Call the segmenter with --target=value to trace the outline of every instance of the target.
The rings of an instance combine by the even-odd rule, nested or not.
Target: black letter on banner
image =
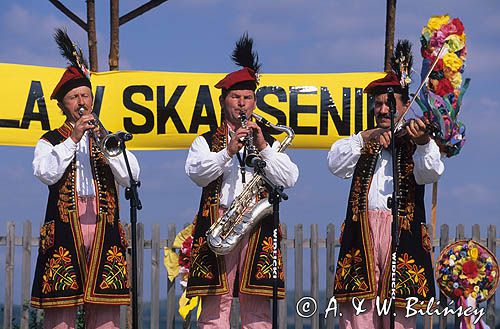
[[[373,129],[375,126],[374,105],[374,99],[372,95],[368,94],[367,99],[367,129]]]
[[[42,130],[50,130],[50,125],[47,112],[46,105],[40,81],[32,81],[31,84],[28,97],[26,104],[21,126],[22,129],[28,129],[30,124],[32,120],[40,121],[42,126]],[[38,105],[39,113],[34,113],[34,109],[35,101],[36,101]]]
[[[172,120],[176,128],[179,133],[186,133],[186,129],[183,124],[177,112],[175,107],[186,87],[187,86],[177,86],[173,94],[165,106],[165,86],[157,86],[157,118],[158,122],[157,131],[158,134],[166,134],[166,123],[171,116]]]
[[[290,126],[296,134],[311,135],[317,135],[317,127],[298,127],[298,113],[317,113],[317,107],[313,105],[298,105],[298,94],[317,94],[317,88],[313,86],[309,87],[299,86],[301,87],[290,87]]]
[[[362,111],[363,97],[363,89],[361,88],[355,88],[355,109],[354,113],[355,119],[355,133],[357,133],[363,130],[363,115]]]
[[[274,107],[266,103],[264,99],[266,95],[273,95],[277,96],[279,102],[286,102],[287,98],[286,91],[282,87],[274,86],[268,86],[259,88],[256,92],[256,104],[259,109],[268,114],[271,115],[277,119],[277,124],[282,125],[287,125],[285,113]]]
[[[153,112],[149,109],[141,105],[137,104],[132,101],[132,94],[139,93],[144,95],[147,101],[153,100],[153,91],[149,86],[145,85],[133,85],[126,88],[123,93],[123,103],[126,108],[132,111],[140,114],[144,116],[146,120],[144,125],[137,125],[133,123],[131,117],[124,117],[124,127],[127,132],[134,134],[141,134],[147,133],[152,131],[154,127],[154,116]]]
[[[343,112],[343,119],[341,120],[336,106],[327,87],[321,87],[321,104],[320,135],[328,135],[328,115],[330,115],[338,132],[340,136],[344,135],[345,136],[349,135],[350,127],[349,120],[350,122],[350,88],[344,88],[343,91],[344,100],[343,101],[344,105]],[[347,101],[346,103],[346,93],[347,95]]]
[[[192,119],[191,124],[189,129],[189,133],[197,133],[200,125],[209,125],[211,131],[218,127],[214,106],[212,102],[210,91],[208,85],[201,85],[199,91],[196,101]],[[206,108],[207,116],[203,117],[201,114],[204,106]]]
[[[93,112],[99,117],[103,99],[104,89],[106,87],[102,86],[97,86],[96,89],[95,98],[94,96]],[[112,111],[116,111],[116,109],[109,109]]]

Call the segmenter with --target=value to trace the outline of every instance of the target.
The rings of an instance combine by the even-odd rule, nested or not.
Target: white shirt
[[[203,136],[198,136],[193,142],[189,151],[185,166],[185,171],[192,181],[201,187],[205,187],[211,182],[223,174],[221,190],[220,203],[223,207],[228,207],[232,202],[243,190],[242,176],[239,167],[239,162],[237,156],[230,157],[226,148],[218,152],[211,152],[208,144]],[[260,155],[266,163],[265,171],[266,175],[272,182],[285,188],[289,188],[294,186],[298,178],[299,173],[298,168],[285,153],[277,152],[280,143],[275,141],[272,147],[268,146],[260,152]],[[245,181],[248,183],[253,175],[253,168],[245,167]],[[243,150],[241,150],[240,155],[243,159]]]
[[[77,192],[79,196],[95,196],[95,188],[91,168],[88,132],[85,132],[81,140],[77,144],[69,137],[63,142],[54,146],[49,142],[43,139],[39,140],[35,148],[33,163],[32,162],[34,175],[47,185],[52,185],[59,181],[72,160],[76,155],[76,180]],[[123,153],[118,156],[107,159],[117,184],[128,187],[130,183]],[[128,158],[134,180],[138,180],[140,170],[137,159],[132,153],[127,151]]]
[[[352,177],[364,143],[360,133],[347,138],[339,140],[332,145],[327,157],[329,169],[335,175],[341,178],[347,179]],[[371,210],[390,210],[387,206],[387,199],[392,195],[393,185],[392,157],[388,150],[383,149],[376,165],[374,174],[368,195],[368,208]],[[444,165],[441,159],[439,148],[432,138],[430,142],[424,145],[417,145],[413,156],[414,166],[413,173],[417,184],[423,185],[436,182],[444,171]]]

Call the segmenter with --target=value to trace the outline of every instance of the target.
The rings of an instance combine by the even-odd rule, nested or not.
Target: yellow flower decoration
[[[450,52],[457,52],[457,51],[462,49],[465,45],[465,37],[463,38],[455,34],[452,34],[446,38],[446,43],[448,46]],[[465,36],[465,34],[461,34],[464,36]]]
[[[454,89],[459,89],[462,83],[462,77],[461,73],[457,72],[452,78],[450,81]],[[477,259],[477,248],[476,251],[476,257],[473,259]]]
[[[453,71],[458,71],[461,67],[463,63],[461,59],[454,53],[447,53],[443,58],[443,63],[445,67],[449,68]]]
[[[476,248],[472,248],[470,249],[469,250],[469,255],[473,258],[471,259],[476,260],[478,256],[478,249]]]
[[[429,20],[427,26],[432,31],[440,29],[440,27],[444,24],[448,23],[448,22],[450,19],[449,15],[444,15],[440,16],[432,16]]]

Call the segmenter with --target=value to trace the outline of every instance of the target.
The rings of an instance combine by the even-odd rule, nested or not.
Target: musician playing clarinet
[[[340,328],[389,328],[390,316],[379,316],[376,304],[378,297],[380,306],[391,301],[391,229],[392,217],[390,199],[393,189],[392,155],[396,157],[398,174],[399,199],[399,245],[396,258],[395,302],[396,306],[395,328],[416,328],[416,316],[405,318],[406,297],[416,297],[420,303],[413,308],[426,308],[426,302],[435,295],[432,265],[430,256],[431,242],[426,226],[424,199],[425,184],[436,182],[445,170],[439,148],[426,131],[426,120],[414,119],[403,129],[403,134],[396,139],[396,154],[390,154],[389,147],[391,139],[388,94],[390,87],[394,92],[396,107],[396,120],[404,113],[409,103],[408,77],[392,57],[393,70],[384,77],[371,82],[363,91],[373,96],[376,128],[363,131],[348,138],[335,142],[328,154],[328,164],[331,172],[342,179],[352,178],[346,217],[341,230],[341,247],[336,268],[334,284],[334,294],[340,306]],[[354,297],[365,300],[363,307],[366,311],[356,315],[352,303]],[[405,56],[411,56],[410,50]]]
[[[230,73],[214,86],[222,90],[219,100],[223,116],[221,125],[196,138],[191,145],[185,165],[186,174],[199,186],[203,188],[198,214],[195,220],[187,293],[187,297],[202,296],[202,309],[198,321],[199,328],[230,328],[230,311],[234,295],[239,297],[242,328],[250,329],[271,328],[271,311],[269,299],[273,296],[273,216],[266,216],[250,231],[244,235],[234,249],[225,255],[217,255],[209,247],[206,234],[211,225],[223,215],[248,184],[254,175],[254,170],[246,164],[251,142],[266,165],[264,169],[266,176],[275,184],[288,188],[294,185],[298,177],[298,168],[285,153],[277,151],[281,144],[250,119],[256,104],[255,92],[258,81],[257,76],[259,67],[258,58],[252,49],[253,40],[245,34],[237,43],[233,55],[233,61],[244,68]],[[283,298],[285,293],[283,262],[278,248],[278,298]],[[258,194],[253,197],[260,200],[267,196]]]
[[[90,329],[120,328],[120,305],[129,305],[130,297],[126,257],[127,240],[119,218],[118,197],[118,185],[129,186],[129,179],[123,154],[107,159],[90,136],[96,128],[92,111],[93,96],[87,67],[64,30],[58,30],[55,37],[62,53],[70,62],[50,97],[56,101],[66,118],[62,126],[43,135],[36,145],[33,162],[34,175],[48,186],[49,194],[44,223],[40,231],[40,243],[32,291],[31,303],[33,307],[45,309],[44,328],[77,328],[77,309],[83,305],[85,328]],[[132,174],[137,181],[139,173],[139,165],[134,155],[127,151]]]

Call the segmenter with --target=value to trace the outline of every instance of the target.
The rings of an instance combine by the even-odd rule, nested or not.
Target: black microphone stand
[[[283,192],[283,186],[278,186],[269,180],[263,169],[266,165],[265,161],[259,160],[254,167],[256,173],[258,173],[266,184],[266,187],[269,193],[269,201],[273,206],[273,298],[272,329],[278,329],[278,275],[279,271],[278,266],[278,258],[279,242],[278,238],[279,218],[279,207],[281,200],[288,200],[288,195]]]
[[[137,293],[138,289],[137,278],[137,211],[142,209],[142,205],[138,195],[138,187],[140,187],[140,181],[135,181],[132,175],[129,162],[126,151],[125,138],[122,138],[121,146],[120,147],[125,160],[130,182],[130,187],[125,188],[125,198],[130,201],[130,218],[131,230],[132,252],[132,297],[132,329],[138,329],[138,316]]]
[[[395,117],[397,112],[396,105],[396,101],[394,95],[394,90],[391,86],[387,91],[387,101],[390,111],[391,150],[392,158],[393,184],[393,190],[392,197],[388,199],[388,206],[392,211],[391,240],[391,289],[390,325],[390,329],[394,329],[395,325],[396,307],[396,261],[397,257],[396,255],[399,244],[399,223],[398,208],[399,204],[398,197],[399,193],[398,178],[398,174],[396,150],[395,125]]]

